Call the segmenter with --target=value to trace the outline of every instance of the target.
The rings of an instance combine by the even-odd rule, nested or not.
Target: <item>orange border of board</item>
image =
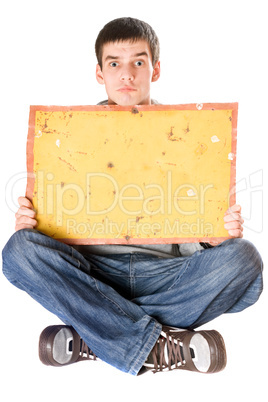
[[[35,133],[35,117],[37,111],[43,111],[47,112],[62,111],[62,112],[75,111],[129,111],[135,114],[144,111],[190,110],[232,110],[232,146],[231,151],[235,157],[231,160],[230,191],[229,206],[236,204],[236,185],[237,131],[238,107],[237,101],[231,103],[207,103],[172,105],[161,105],[157,104],[151,105],[120,106],[116,105],[89,105],[83,106],[79,105],[75,106],[52,106],[36,105],[30,106],[29,123],[27,142],[27,178],[26,197],[32,201],[34,188],[35,178],[33,170],[34,162],[33,157],[33,153]],[[156,238],[142,238],[98,239],[93,238],[83,239],[74,239],[70,238],[64,239],[56,239],[62,242],[69,244],[78,244],[82,245],[97,244],[157,244],[180,243],[205,242],[211,239],[218,241],[223,241],[231,237],[229,236],[225,237],[210,237],[180,238],[180,237],[156,239]]]

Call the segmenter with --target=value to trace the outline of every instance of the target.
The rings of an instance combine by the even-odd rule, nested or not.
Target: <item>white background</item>
[[[265,225],[265,184],[267,172],[267,77],[268,68],[267,45],[268,39],[267,16],[267,4],[265,0],[223,0],[132,1],[48,0],[9,0],[2,4],[0,10],[1,57],[1,109],[1,242],[2,248],[13,232],[17,197],[25,192],[26,146],[29,104],[60,105],[73,105],[94,104],[105,98],[104,88],[95,81],[95,65],[94,44],[96,36],[105,23],[115,18],[129,16],[145,20],[153,26],[160,39],[162,76],[153,86],[152,96],[162,103],[171,104],[209,102],[239,102],[237,179],[238,187],[237,201],[242,205],[245,219],[245,237],[256,245],[265,261],[267,257],[267,231]],[[218,330],[224,337],[228,353],[228,366],[223,372],[215,375],[205,375],[179,371],[154,375],[150,373],[136,378],[118,371],[102,362],[85,362],[63,368],[44,367],[38,360],[38,340],[40,332],[48,325],[59,323],[58,319],[41,307],[28,296],[11,285],[1,274],[0,278],[1,316],[1,399],[6,402],[24,399],[30,402],[88,400],[107,400],[128,401],[164,399],[197,401],[254,400],[267,401],[267,296],[265,292],[256,305],[237,315],[224,315],[204,327]]]

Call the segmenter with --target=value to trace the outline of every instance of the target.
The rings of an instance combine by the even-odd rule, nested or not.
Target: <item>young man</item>
[[[240,207],[234,204],[225,214],[225,227],[233,238],[218,245],[201,244],[141,245],[130,246],[96,245],[73,247],[59,242],[37,231],[38,227],[32,203],[22,196],[19,200],[20,207],[16,215],[16,231],[3,250],[3,271],[11,283],[25,291],[47,309],[55,314],[67,325],[48,326],[40,335],[40,360],[47,365],[60,366],[87,359],[99,358],[125,372],[135,375],[151,369],[158,371],[175,368],[208,373],[221,371],[226,366],[226,352],[222,336],[216,331],[193,331],[199,326],[226,312],[239,312],[257,301],[262,290],[262,261],[255,247],[250,243],[242,239],[243,231]],[[109,23],[101,30],[96,42],[96,53],[98,61],[96,72],[97,81],[105,86],[108,99],[100,104],[139,105],[155,103],[150,96],[151,83],[157,81],[160,75],[159,46],[157,36],[148,24],[132,18],[120,18]]]

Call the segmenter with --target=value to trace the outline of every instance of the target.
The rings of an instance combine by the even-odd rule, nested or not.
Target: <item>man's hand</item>
[[[229,208],[226,212],[224,218],[224,223],[225,221],[224,227],[228,232],[230,236],[237,238],[242,238],[243,236],[243,226],[244,220],[241,216],[241,206],[235,204],[235,205]]]
[[[225,221],[224,227],[228,232],[229,235],[234,238],[242,238],[243,236],[243,225],[244,221],[242,217],[241,216],[241,206],[236,204],[235,204],[226,211],[224,217],[224,223]],[[208,242],[213,246],[220,244],[220,242],[214,241]]]
[[[36,215],[35,211],[34,211],[32,203],[26,198],[24,197],[20,197],[18,198],[19,206],[20,206],[16,214],[15,215],[16,220],[15,227],[15,231],[17,231],[21,229],[26,229],[24,228],[32,229],[37,226]]]

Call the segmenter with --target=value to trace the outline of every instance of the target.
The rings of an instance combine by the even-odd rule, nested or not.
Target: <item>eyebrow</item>
[[[149,57],[148,53],[146,51],[142,51],[144,52],[137,53],[131,56],[133,58],[139,57],[141,56],[145,56]],[[117,60],[121,58],[118,56],[107,55],[104,61],[111,60]]]
[[[148,53],[145,51],[138,53],[133,56],[135,57],[145,56],[149,57]]]

